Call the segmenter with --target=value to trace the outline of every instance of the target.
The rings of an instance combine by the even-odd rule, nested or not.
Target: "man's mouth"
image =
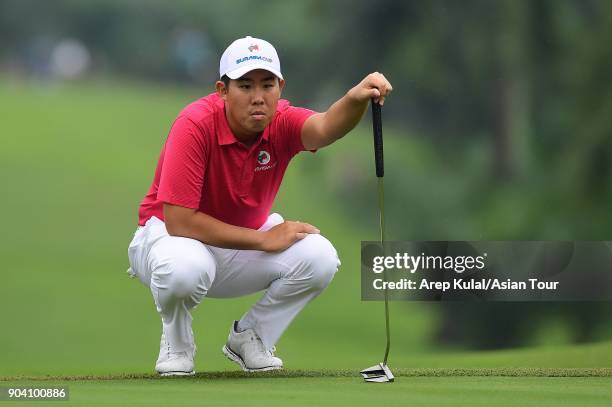
[[[250,116],[256,120],[264,120],[266,117],[265,112],[261,111],[258,110],[251,113]]]

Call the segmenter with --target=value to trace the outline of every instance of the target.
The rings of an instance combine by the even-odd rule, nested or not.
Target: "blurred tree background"
[[[379,70],[389,78],[395,89],[384,109],[386,133],[404,142],[401,154],[387,153],[389,238],[400,240],[610,240],[612,180],[612,2],[601,0],[535,0],[321,1],[225,1],[221,2],[141,0],[4,0],[0,2],[0,72],[15,81],[79,81],[107,77],[190,86],[207,93],[217,78],[219,54],[236,38],[247,35],[267,39],[278,48],[287,82],[285,96],[295,104],[322,110],[370,71]],[[611,304],[439,304],[440,318],[436,341],[482,348],[513,346],[529,343],[529,330],[547,318],[563,318],[572,328],[572,341],[596,340],[611,321]],[[325,179],[337,202],[352,202],[341,209],[376,229],[376,220],[368,203],[373,189],[358,174],[364,174],[362,157],[341,153],[310,165],[313,175]]]

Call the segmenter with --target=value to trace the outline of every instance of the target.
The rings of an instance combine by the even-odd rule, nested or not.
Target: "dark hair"
[[[227,75],[223,75],[220,80],[223,82],[226,88],[229,88],[229,85],[231,80]],[[278,83],[279,82],[280,84],[280,78],[276,77]]]
[[[228,88],[230,83],[230,79],[227,75],[223,75],[220,80],[224,83],[225,87]]]

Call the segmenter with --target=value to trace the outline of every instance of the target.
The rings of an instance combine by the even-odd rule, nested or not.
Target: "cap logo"
[[[237,59],[235,63],[238,64],[251,60],[261,60],[266,62],[271,63],[273,62],[271,58],[267,58],[259,55],[250,55],[252,56],[248,56],[241,58]]]
[[[256,51],[260,51],[259,50],[258,44],[251,44],[248,48],[250,52]]]

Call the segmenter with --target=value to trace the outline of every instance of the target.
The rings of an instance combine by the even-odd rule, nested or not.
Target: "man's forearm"
[[[252,229],[230,225],[204,213],[194,210],[165,204],[164,207],[164,215],[166,222],[166,227],[170,235],[192,238],[213,246],[224,248],[250,250],[261,250],[264,237],[263,232],[257,231]]]
[[[323,122],[323,133],[327,135],[330,139],[330,143],[342,137],[352,130],[359,122],[363,116],[368,106],[368,101],[360,101],[352,96],[350,91],[337,101],[324,113]]]
[[[352,88],[341,98],[333,104],[326,112],[313,115],[304,122],[301,136],[304,147],[309,150],[317,149],[331,144],[345,135],[354,128],[363,116],[370,100],[383,104],[386,97],[392,89],[391,85],[382,74],[375,72],[365,77],[359,84]]]

